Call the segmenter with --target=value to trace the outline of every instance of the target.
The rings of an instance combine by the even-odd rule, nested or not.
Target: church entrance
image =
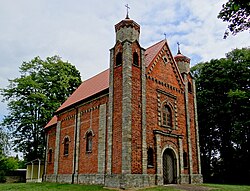
[[[177,183],[176,180],[176,160],[174,152],[170,149],[166,149],[163,154],[163,183],[166,184],[172,184]]]

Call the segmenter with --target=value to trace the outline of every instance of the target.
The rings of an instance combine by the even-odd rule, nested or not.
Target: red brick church
[[[141,47],[139,39],[140,31],[140,26],[128,17],[115,25],[116,41],[114,47],[110,49],[110,68],[83,82],[75,92],[59,107],[54,116],[45,128],[47,142],[44,181],[92,184],[99,184],[112,187],[122,188],[181,183],[198,183],[202,182],[197,115],[195,84],[190,72],[190,59],[179,52],[175,57],[172,54],[165,39],[145,49]]]

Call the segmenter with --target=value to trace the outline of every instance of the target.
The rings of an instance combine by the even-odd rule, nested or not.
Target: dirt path
[[[215,188],[211,188],[203,186],[198,185],[182,184],[172,184],[168,185],[164,185],[167,187],[170,187],[185,191],[208,191],[213,189]]]

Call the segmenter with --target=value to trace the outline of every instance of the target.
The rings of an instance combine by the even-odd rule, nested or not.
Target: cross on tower
[[[178,49],[178,53],[176,54],[181,54],[180,49],[180,44],[181,43],[177,42]]]
[[[127,3],[125,6],[127,8],[127,12],[126,19],[129,19],[129,13],[128,15],[130,7],[129,7]]]

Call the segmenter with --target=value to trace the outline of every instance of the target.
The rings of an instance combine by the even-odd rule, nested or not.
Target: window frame
[[[90,131],[86,133],[86,151],[87,153],[91,153],[93,149],[93,135],[92,131]]]
[[[147,167],[149,168],[153,168],[154,166],[154,151],[152,147],[148,147],[147,152]]]
[[[69,147],[70,139],[67,135],[64,139],[63,143],[64,147],[63,150],[64,148],[63,153],[63,155],[66,156],[70,155],[69,154]]]
[[[48,163],[52,163],[53,149],[51,147],[48,151]]]
[[[172,116],[173,114],[171,106],[167,103],[165,103],[167,102],[163,103],[161,110],[161,117],[162,121],[161,125],[164,127],[171,128],[173,128],[173,116]]]
[[[133,55],[133,65],[137,67],[141,67],[140,66],[139,56],[137,52],[134,52]]]

